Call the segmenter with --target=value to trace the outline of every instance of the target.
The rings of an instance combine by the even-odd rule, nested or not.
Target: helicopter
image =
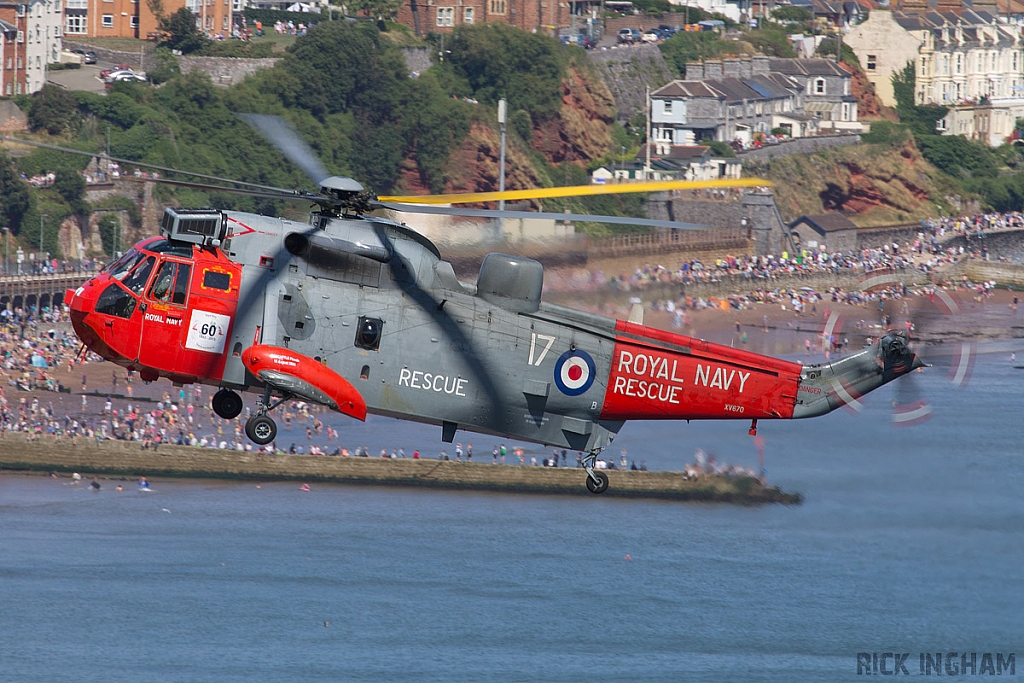
[[[537,260],[499,253],[484,257],[476,283],[461,282],[433,243],[408,225],[372,214],[377,209],[493,216],[489,210],[409,204],[422,197],[375,197],[353,178],[328,175],[298,139],[280,146],[285,155],[318,181],[319,192],[289,190],[233,181],[232,188],[164,178],[161,182],[312,203],[308,222],[228,210],[167,207],[157,236],[145,239],[65,298],[76,334],[88,349],[150,381],[163,377],[177,384],[201,383],[217,387],[211,407],[222,419],[235,419],[243,411],[243,392],[257,392],[256,408],[244,425],[247,437],[260,446],[272,443],[278,434],[272,412],[285,401],[301,398],[362,421],[369,413],[440,426],[442,441],[451,443],[459,429],[580,451],[588,489],[598,495],[608,488],[608,475],[595,467],[597,458],[629,420],[746,420],[755,436],[758,420],[809,418],[830,412],[924,365],[911,348],[905,330],[889,330],[863,350],[827,363],[806,365],[644,326],[638,307],[623,321],[545,302],[541,298],[544,270]],[[678,227],[679,223],[634,218],[607,220]],[[445,202],[501,199],[492,195],[442,198]],[[694,183],[671,182],[647,186],[694,188]],[[508,211],[503,216],[567,216]],[[124,163],[168,171],[162,167],[115,159]],[[273,139],[288,140],[288,133],[275,129]],[[765,183],[751,178],[731,185]],[[595,220],[594,216],[568,216],[573,220]]]

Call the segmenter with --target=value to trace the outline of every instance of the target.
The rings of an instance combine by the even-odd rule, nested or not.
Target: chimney
[[[721,80],[723,77],[723,65],[722,60],[706,60],[704,63],[704,80]]]
[[[723,77],[728,78],[741,78],[741,60],[737,58],[725,58],[723,61]]]
[[[700,62],[687,62],[685,70],[685,79],[691,81],[704,81],[704,65]]]
[[[770,66],[769,57],[762,55],[756,55],[751,58],[751,71],[753,76],[767,76],[770,71]]]

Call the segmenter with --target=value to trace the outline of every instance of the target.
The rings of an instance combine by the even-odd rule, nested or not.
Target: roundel
[[[594,362],[590,355],[580,350],[571,350],[564,353],[556,363],[554,371],[554,380],[559,390],[564,394],[571,396],[577,396],[588,390],[593,383],[595,376],[595,367]]]

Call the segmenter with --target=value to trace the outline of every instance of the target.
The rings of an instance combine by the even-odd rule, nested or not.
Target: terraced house
[[[857,55],[884,104],[896,105],[890,78],[909,64],[913,64],[915,80],[915,105],[935,104],[950,107],[949,114],[937,124],[943,134],[961,135],[995,146],[1003,143],[1013,131],[1015,120],[1024,116],[1024,45],[1019,24],[1008,22],[1005,17],[984,10],[916,8],[905,2],[903,11],[874,11],[865,23],[851,30],[845,39]]]
[[[818,132],[818,118],[804,114],[805,86],[789,75],[771,71],[769,57],[757,56],[750,58],[732,58],[687,64],[685,80],[676,80],[651,93],[652,142],[667,142],[674,145],[692,145],[704,140],[710,140],[751,144],[758,133],[768,135],[773,129],[781,128],[794,137],[801,137]]]
[[[889,106],[896,105],[890,78],[910,63],[915,64],[915,104],[951,105],[976,101],[982,98],[1002,98],[1017,97],[1022,89],[1024,62],[1024,46],[1021,39],[1021,27],[987,11],[926,11],[916,12],[875,10],[864,23],[850,30],[843,39],[855,52],[883,103]]]

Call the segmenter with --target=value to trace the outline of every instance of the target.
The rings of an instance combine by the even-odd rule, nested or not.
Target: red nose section
[[[106,325],[95,312],[97,301],[103,287],[99,280],[107,277],[102,274],[75,290],[68,289],[65,294],[64,302],[68,305],[72,324],[76,334],[90,350],[109,360],[123,365],[131,359],[116,348],[118,346],[113,338],[112,326]]]
[[[365,401],[356,388],[337,373],[318,361],[285,348],[268,345],[255,345],[242,352],[242,359],[246,368],[262,381],[283,392],[293,394],[328,406],[342,413],[364,421],[368,410]]]

